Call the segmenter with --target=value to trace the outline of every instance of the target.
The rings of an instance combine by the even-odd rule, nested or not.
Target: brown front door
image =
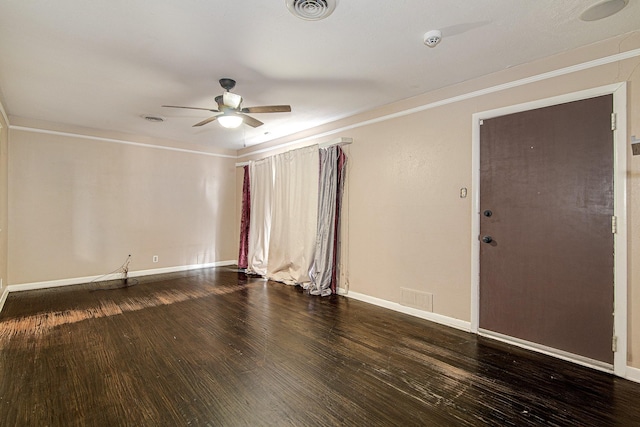
[[[613,132],[611,128],[612,94],[483,120],[480,130],[480,285],[479,328],[608,363],[613,364],[612,339],[613,335],[614,245],[612,230],[613,200]]]

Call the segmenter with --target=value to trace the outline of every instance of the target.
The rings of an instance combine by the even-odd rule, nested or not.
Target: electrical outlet
[[[153,263],[157,263],[158,261],[158,256],[156,255],[154,255],[152,259]]]

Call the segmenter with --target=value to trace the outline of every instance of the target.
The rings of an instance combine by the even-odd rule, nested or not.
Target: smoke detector
[[[299,18],[306,20],[321,20],[331,15],[335,8],[338,0],[285,0],[286,5],[290,12]]]
[[[424,44],[432,48],[434,47],[440,42],[442,38],[442,34],[440,30],[432,30],[424,34]]]

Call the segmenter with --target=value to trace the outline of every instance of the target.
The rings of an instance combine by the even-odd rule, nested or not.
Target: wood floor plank
[[[249,277],[227,267],[139,278],[138,285],[121,288],[119,283],[91,284],[10,294],[0,318],[0,425],[5,426],[520,426],[640,426],[640,385],[606,374],[340,296],[323,298],[308,296],[300,289]]]

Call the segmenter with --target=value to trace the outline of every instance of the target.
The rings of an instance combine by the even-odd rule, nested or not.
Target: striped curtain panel
[[[338,255],[339,249],[339,234],[341,199],[342,199],[344,169],[346,164],[346,157],[342,149],[338,146],[333,146],[326,148],[320,149],[320,174],[317,229],[314,261],[311,272],[311,283],[308,289],[310,294],[326,296],[336,292],[337,284]]]
[[[243,187],[243,225],[245,220],[245,198],[244,185],[249,188],[246,198],[250,210],[246,214],[249,227],[244,237],[245,229],[242,225],[241,233],[239,264],[242,259],[243,238],[248,241],[247,272],[260,275],[269,279],[292,285],[300,285],[311,294],[325,296],[336,293],[338,276],[340,213],[347,157],[339,146],[320,148],[312,146],[291,151],[250,163]]]

